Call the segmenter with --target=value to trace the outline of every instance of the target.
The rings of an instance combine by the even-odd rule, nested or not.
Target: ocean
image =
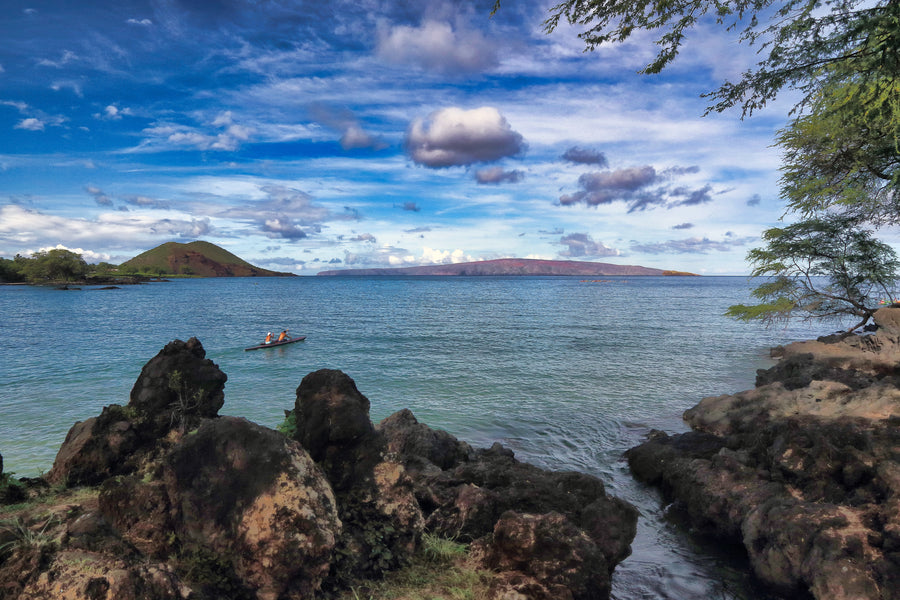
[[[407,407],[420,421],[483,448],[497,441],[514,450],[518,459],[549,469],[582,471],[601,477],[610,493],[636,504],[642,514],[632,555],[615,569],[613,595],[617,600],[707,598],[739,600],[764,597],[749,578],[743,556],[690,533],[654,490],[632,480],[622,454],[656,428],[672,434],[686,430],[680,415],[704,397],[753,388],[756,369],[771,367],[770,347],[831,332],[836,325],[796,323],[769,329],[728,319],[723,313],[732,304],[749,302],[751,283],[746,277],[610,277],[587,280],[567,277],[298,277],[173,280],[106,290],[88,287],[76,292],[26,286],[0,286],[0,447],[5,471],[28,477],[48,471],[69,428],[111,404],[125,404],[143,365],[171,340],[198,337],[210,358],[228,375],[222,414],[240,416],[269,427],[277,426],[294,403],[296,389],[304,375],[321,368],[342,369],[369,399],[374,422]],[[286,330],[307,340],[283,347],[245,352],[268,332]]]

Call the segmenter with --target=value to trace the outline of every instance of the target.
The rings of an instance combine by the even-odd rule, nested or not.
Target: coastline
[[[804,593],[817,600],[897,599],[900,595],[900,373],[900,309],[884,308],[875,313],[876,333],[868,335],[836,335],[791,344],[775,350],[781,359],[773,368],[758,371],[756,388],[735,394],[706,398],[683,415],[692,432],[670,435],[655,430],[645,443],[626,452],[632,473],[639,480],[659,488],[667,500],[696,529],[724,542],[744,546],[755,576],[774,593],[789,597]]]

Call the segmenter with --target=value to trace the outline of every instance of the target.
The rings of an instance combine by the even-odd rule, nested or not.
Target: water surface
[[[269,427],[280,423],[304,374],[322,368],[338,368],[350,375],[371,402],[373,422],[406,407],[421,421],[483,448],[498,440],[515,451],[518,458],[547,468],[580,470],[601,477],[612,493],[634,503],[642,513],[632,555],[616,569],[613,594],[616,599],[761,598],[746,577],[746,564],[718,546],[692,537],[666,515],[657,493],[632,480],[621,453],[640,443],[649,430],[686,431],[680,415],[704,397],[752,388],[756,369],[770,366],[769,347],[830,332],[829,326],[766,329],[729,320],[722,315],[729,305],[749,301],[749,282],[743,277],[613,277],[591,281],[568,277],[338,278],[299,277],[178,280],[109,290],[62,291],[24,286],[0,286],[0,447],[6,471],[31,476],[47,471],[71,424],[98,414],[106,404],[125,404],[142,366],[172,339],[200,338],[209,357],[228,375],[222,414],[241,416]],[[245,353],[270,330],[308,335],[303,343]]]

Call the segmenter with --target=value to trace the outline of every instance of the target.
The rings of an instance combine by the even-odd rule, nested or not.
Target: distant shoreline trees
[[[52,250],[33,252],[30,257],[16,255],[14,259],[0,258],[0,283],[26,283],[38,285],[48,285],[90,281],[102,282],[143,277],[160,277],[164,275],[172,275],[158,268],[151,273],[141,273],[137,268],[130,266],[121,269],[117,266],[107,262],[88,264],[80,254],[65,249],[50,249]]]

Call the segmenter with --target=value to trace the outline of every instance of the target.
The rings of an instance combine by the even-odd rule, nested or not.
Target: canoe
[[[282,341],[274,341],[270,343],[266,344],[265,343],[258,345],[246,348],[243,350],[247,351],[286,345],[304,340],[307,336],[296,336],[298,337],[289,338]]]

